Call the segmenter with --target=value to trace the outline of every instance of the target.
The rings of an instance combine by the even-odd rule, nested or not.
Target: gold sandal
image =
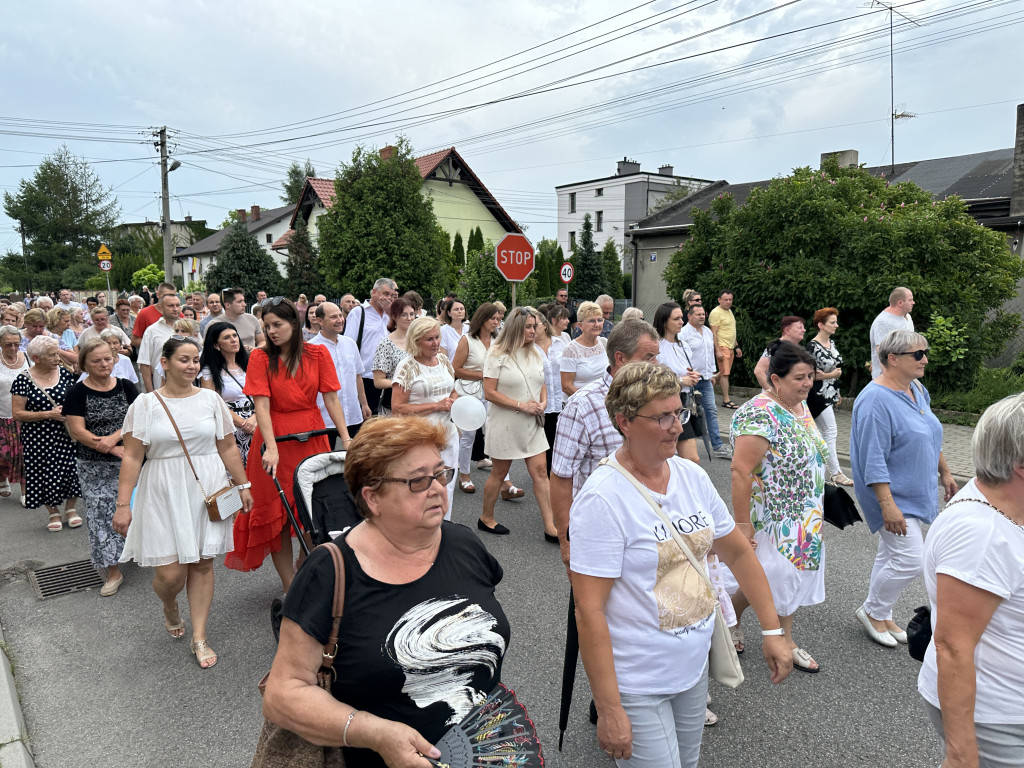
[[[169,613],[164,607],[165,624],[165,628],[168,633],[174,639],[181,639],[184,635],[185,625],[180,613],[177,603],[175,601],[173,611]]]
[[[205,640],[191,642],[191,650],[201,668],[208,669],[215,665],[218,659],[217,655],[210,647]]]

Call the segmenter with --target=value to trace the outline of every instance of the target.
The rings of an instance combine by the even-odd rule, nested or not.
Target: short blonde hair
[[[373,417],[363,423],[356,437],[351,441],[346,455],[344,471],[345,480],[361,514],[369,520],[371,512],[361,492],[365,487],[378,488],[390,474],[391,465],[415,447],[426,445],[435,447],[440,453],[447,444],[447,430],[438,423],[419,416]]]
[[[422,339],[432,331],[436,329],[439,330],[441,325],[437,319],[428,317],[422,317],[416,319],[411,323],[407,332],[406,341],[406,350],[410,355],[415,356],[420,353],[419,346]]]
[[[199,325],[196,321],[189,318],[180,318],[174,322],[173,328],[174,332],[190,337],[199,338]]]
[[[603,311],[598,303],[590,301],[585,301],[578,306],[577,311],[577,319],[581,323],[593,317],[603,318]]]
[[[46,312],[44,310],[37,308],[33,308],[26,312],[23,319],[25,325],[29,325],[41,322],[46,322],[47,320]]]
[[[59,348],[58,340],[54,336],[38,335],[29,342],[25,350],[27,355],[30,360],[41,356],[46,353],[49,347]]]
[[[48,310],[45,314],[47,329],[52,332],[53,330],[64,316],[70,316],[70,312],[59,307]]]
[[[615,418],[619,413],[629,420],[633,420],[640,409],[653,400],[666,398],[679,395],[681,386],[678,375],[666,365],[655,363],[639,361],[628,363],[618,370],[612,382],[605,400],[606,409],[617,430],[621,433]]]

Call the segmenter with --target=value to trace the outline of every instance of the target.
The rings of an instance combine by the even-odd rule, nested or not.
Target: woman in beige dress
[[[534,343],[538,322],[529,307],[516,307],[508,316],[500,334],[489,350],[484,364],[483,385],[486,400],[490,403],[485,430],[485,449],[494,464],[484,488],[483,511],[477,525],[480,530],[497,534],[507,534],[510,530],[494,520],[494,506],[504,477],[514,459],[524,459],[532,480],[534,494],[540,508],[547,540],[557,542],[550,501],[545,455],[548,445],[543,429],[547,398],[542,355]]]

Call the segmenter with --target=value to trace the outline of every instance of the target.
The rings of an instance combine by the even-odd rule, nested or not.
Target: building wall
[[[663,274],[672,255],[678,251],[680,244],[687,236],[676,233],[661,235],[647,235],[638,237],[639,249],[637,267],[633,277],[636,294],[636,306],[644,310],[645,316],[653,317],[653,311],[661,304],[670,299],[667,293]],[[627,260],[632,258],[633,247],[630,243],[627,252]],[[650,260],[654,253],[655,261]]]
[[[485,241],[489,240],[496,245],[507,233],[504,227],[498,222],[476,194],[467,184],[455,183],[450,186],[446,181],[429,179],[424,182],[421,192],[432,199],[434,212],[439,224],[449,235],[452,243],[456,233],[461,232],[464,245],[468,239],[469,232],[479,226]]]

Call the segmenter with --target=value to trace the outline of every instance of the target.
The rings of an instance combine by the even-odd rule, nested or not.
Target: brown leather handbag
[[[346,764],[340,747],[325,747],[312,744],[296,734],[264,718],[263,724],[253,759],[249,768],[344,768]],[[345,579],[343,557],[339,547],[332,541],[319,546],[326,549],[331,553],[335,569],[335,582],[332,613],[333,621],[330,636],[323,648],[321,666],[317,673],[317,685],[329,692],[336,675],[333,665],[338,649],[339,629],[344,607]],[[264,693],[269,672],[257,684],[262,697]]]

